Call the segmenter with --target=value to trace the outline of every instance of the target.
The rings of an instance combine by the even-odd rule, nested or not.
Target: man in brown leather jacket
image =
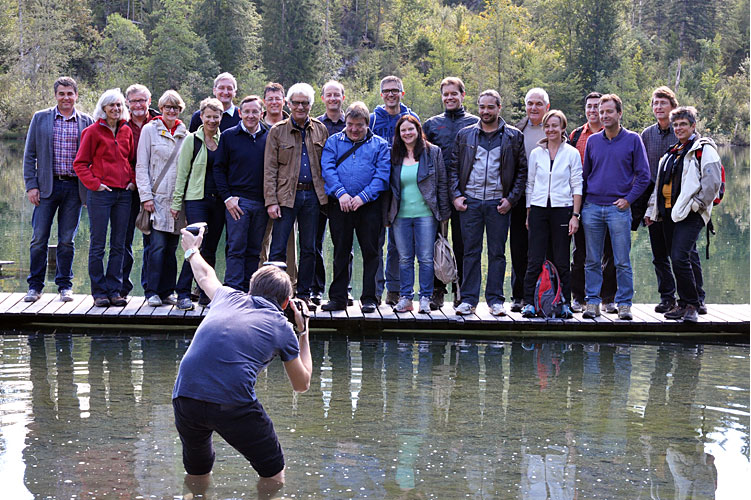
[[[314,99],[314,90],[309,84],[297,83],[288,90],[286,101],[291,111],[290,117],[279,122],[270,129],[266,144],[264,167],[264,196],[268,214],[274,221],[269,259],[273,261],[287,261],[287,241],[297,219],[300,248],[297,289],[297,297],[304,300],[311,307],[310,296],[315,267],[315,242],[320,206],[327,203],[320,163],[321,154],[328,135],[325,125],[309,115]]]

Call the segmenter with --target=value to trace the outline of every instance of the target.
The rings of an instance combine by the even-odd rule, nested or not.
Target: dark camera
[[[204,234],[205,236],[208,231],[207,224],[206,222],[199,222],[188,225],[185,229],[187,230],[187,231],[196,236],[198,236],[201,227],[205,228],[204,229]]]

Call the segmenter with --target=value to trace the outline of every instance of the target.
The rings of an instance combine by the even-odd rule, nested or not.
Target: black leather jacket
[[[501,158],[501,180],[504,197],[509,200],[512,206],[516,205],[525,192],[527,177],[527,164],[523,133],[500,118],[499,125],[502,135]],[[460,130],[455,141],[450,158],[447,162],[447,168],[449,180],[449,189],[452,200],[464,195],[464,191],[474,162],[481,125],[477,124]]]
[[[427,120],[423,125],[423,131],[429,142],[436,145],[441,148],[444,160],[448,161],[457,134],[461,129],[475,124],[479,122],[479,117],[467,112],[463,106],[459,110],[448,111],[432,117]]]

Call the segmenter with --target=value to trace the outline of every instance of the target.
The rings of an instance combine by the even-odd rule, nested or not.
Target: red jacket
[[[136,153],[133,141],[133,133],[124,120],[119,121],[116,136],[111,130],[104,119],[100,119],[95,123],[83,130],[78,151],[73,165],[76,173],[84,186],[90,190],[96,191],[102,183],[111,188],[126,188],[129,183],[135,183],[135,175],[132,163]]]

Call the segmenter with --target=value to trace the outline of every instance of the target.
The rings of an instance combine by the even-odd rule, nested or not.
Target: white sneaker
[[[427,314],[431,312],[430,301],[430,297],[421,297],[419,303],[419,307],[418,312],[423,314]]]
[[[401,296],[397,303],[393,308],[393,311],[397,313],[403,313],[408,312],[413,310],[412,299],[407,297]]]
[[[469,315],[474,313],[475,311],[475,307],[468,303],[464,302],[463,301],[460,305],[455,308],[455,311],[457,315]]]
[[[505,316],[506,314],[503,303],[495,303],[490,306],[490,311],[493,316]]]

